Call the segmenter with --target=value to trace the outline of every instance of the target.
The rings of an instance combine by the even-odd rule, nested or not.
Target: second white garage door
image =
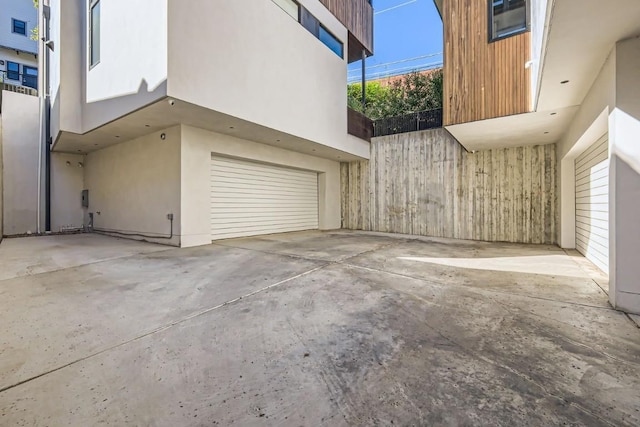
[[[216,156],[212,156],[211,165],[211,224],[212,240],[314,229],[318,229],[318,176],[316,172],[306,171]]]
[[[609,171],[608,138],[605,136],[588,148],[575,162],[576,198],[576,249],[608,275],[609,267]]]

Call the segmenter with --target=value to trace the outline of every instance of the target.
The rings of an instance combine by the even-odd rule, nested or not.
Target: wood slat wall
[[[373,138],[370,160],[341,164],[343,228],[348,229],[386,232],[438,237],[490,241],[555,244],[557,240],[556,150],[554,144],[482,151],[469,153],[443,129],[438,129]]]
[[[528,32],[489,43],[488,5],[486,0],[445,0],[443,6],[444,44],[444,124],[449,125],[530,112],[530,70],[524,67],[530,59],[530,33]]]
[[[319,0],[348,30],[371,55],[373,52],[373,8],[367,0]]]

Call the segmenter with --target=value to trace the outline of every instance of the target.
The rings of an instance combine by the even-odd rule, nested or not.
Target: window
[[[23,75],[22,84],[25,86],[30,87],[37,90],[38,76],[38,69],[36,68],[24,65],[23,68]]]
[[[342,58],[344,57],[343,48],[343,43],[330,33],[308,10],[303,7],[300,10],[300,24],[304,27],[330,49],[335,53]]]
[[[299,4],[292,0],[273,0],[276,4],[292,17],[297,21],[299,20]]]
[[[93,0],[90,5],[90,24],[89,29],[90,33],[89,40],[89,48],[90,66],[92,67],[96,65],[100,62],[100,0]]]
[[[12,19],[12,32],[18,34],[22,35],[26,35],[27,33],[27,29],[26,22],[24,21],[19,20],[15,19]]]
[[[19,80],[20,78],[20,64],[14,62],[8,61],[7,64],[7,78],[11,80]]]
[[[319,37],[320,41],[324,43],[330,49],[339,56],[343,58],[343,44],[334,36],[322,25],[320,25],[319,30]]]
[[[490,11],[489,15],[490,19],[490,39],[491,41],[507,37],[521,33],[528,30],[528,21],[527,4],[526,0],[489,0],[489,5]]]

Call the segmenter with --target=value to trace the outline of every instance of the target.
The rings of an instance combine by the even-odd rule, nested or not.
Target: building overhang
[[[176,99],[167,97],[84,134],[62,131],[56,138],[52,150],[58,152],[85,154],[179,125],[186,125],[247,140],[261,143],[288,150],[337,161],[353,161],[368,158],[368,142],[362,141],[359,148],[366,147],[366,153],[362,152],[360,156],[322,144],[266,127],[203,107]],[[345,142],[349,138],[345,130]]]
[[[607,2],[600,0],[549,0],[547,7],[548,23],[545,28],[543,52],[539,69],[539,76],[531,76],[539,80],[538,91],[534,95],[534,106],[536,110],[548,110],[580,105],[583,101],[617,42],[640,34],[640,6],[637,0],[619,0],[615,2]]]
[[[448,126],[445,128],[469,151],[476,151],[499,148],[506,148],[533,145],[544,145],[557,142],[563,134],[573,119],[577,111],[578,107],[569,107],[567,108],[521,114]]]
[[[4,49],[8,50],[13,51],[19,54],[24,54],[33,55],[37,58],[38,54],[37,52],[32,52],[17,48],[13,47],[6,46],[4,45],[0,45],[0,49]]]

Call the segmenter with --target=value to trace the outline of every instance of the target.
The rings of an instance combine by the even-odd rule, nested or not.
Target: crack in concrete
[[[162,332],[180,324],[222,308],[273,288],[279,286],[327,267],[329,264],[325,264],[267,286],[246,294],[224,302],[215,306],[196,312],[137,336],[128,340],[98,351],[60,366],[10,385],[0,388],[0,393],[4,392],[55,372],[59,371],[68,367],[92,358],[155,334]]]
[[[179,249],[170,247],[171,248],[162,249],[151,252],[140,252],[98,260],[72,266],[62,267],[50,270],[33,273],[18,275],[4,279],[0,279],[0,283],[27,277],[31,278],[46,274],[57,273],[57,272],[90,266],[126,258],[138,256],[143,256]],[[31,270],[37,266],[28,266],[24,268]]]

